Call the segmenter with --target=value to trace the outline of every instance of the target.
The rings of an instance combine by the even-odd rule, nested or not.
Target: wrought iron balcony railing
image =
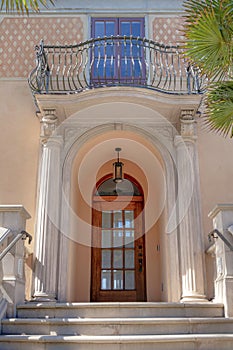
[[[31,73],[29,77],[29,83],[33,92],[43,94],[74,93],[89,89],[101,87],[120,86],[131,86],[148,88],[163,92],[174,94],[197,94],[202,93],[205,87],[205,79],[201,78],[199,69],[189,64],[183,54],[182,50],[177,46],[166,46],[144,38],[134,37],[111,36],[107,37],[92,39],[76,45],[66,46],[56,46],[44,45],[43,40],[36,48],[36,67]]]

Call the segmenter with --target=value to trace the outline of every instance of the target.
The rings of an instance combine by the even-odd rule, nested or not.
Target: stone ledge
[[[208,215],[208,217],[212,219],[221,211],[233,211],[233,204],[228,203],[224,203],[222,204],[216,204],[216,206],[212,209]]]

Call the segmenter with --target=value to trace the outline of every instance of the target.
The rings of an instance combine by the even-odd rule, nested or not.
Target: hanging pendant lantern
[[[113,173],[113,180],[115,183],[119,183],[123,181],[123,166],[124,164],[120,161],[119,157],[119,153],[121,150],[121,148],[117,148],[114,150],[118,153],[117,160],[117,161],[113,163],[114,168]]]

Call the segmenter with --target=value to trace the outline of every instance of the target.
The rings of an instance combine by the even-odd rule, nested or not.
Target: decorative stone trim
[[[185,138],[189,138],[190,142],[191,140],[196,141],[197,136],[196,135],[196,122],[194,118],[194,109],[190,109],[188,110],[183,110],[182,109],[180,118],[181,128],[181,136]]]
[[[233,204],[216,204],[216,205],[210,212],[208,215],[209,218],[213,219],[219,212],[224,211],[233,211]]]
[[[31,216],[28,212],[24,207],[23,205],[0,205],[0,212],[18,212],[21,216],[25,218],[26,220],[31,218]]]
[[[55,130],[57,126],[58,119],[56,115],[56,109],[54,108],[47,108],[49,109],[44,109],[43,112],[41,119],[41,136],[44,141],[45,138],[45,140],[49,138],[53,133]]]
[[[182,121],[187,120],[194,120],[194,109],[184,109],[186,110],[182,110],[181,113],[181,119]]]

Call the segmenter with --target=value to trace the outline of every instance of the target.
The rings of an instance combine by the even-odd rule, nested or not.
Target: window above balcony
[[[114,45],[111,39],[107,41],[103,38],[119,36],[125,38],[129,37],[142,38],[144,37],[144,18],[92,18],[92,38],[102,38],[95,47],[94,50],[92,60],[93,62],[91,74],[91,84],[101,83],[105,84],[106,80],[113,83],[119,82],[124,83],[132,81],[135,84],[145,84],[146,70],[145,72],[146,67],[143,47],[135,40],[124,40],[118,43],[118,45]]]
[[[106,17],[108,18],[102,18],[96,17],[98,18],[92,18],[91,34],[93,38],[115,35],[124,36],[129,36],[131,35],[137,37],[144,37],[145,33],[145,29],[144,18],[126,18],[122,17],[118,18],[114,17],[115,18]]]

